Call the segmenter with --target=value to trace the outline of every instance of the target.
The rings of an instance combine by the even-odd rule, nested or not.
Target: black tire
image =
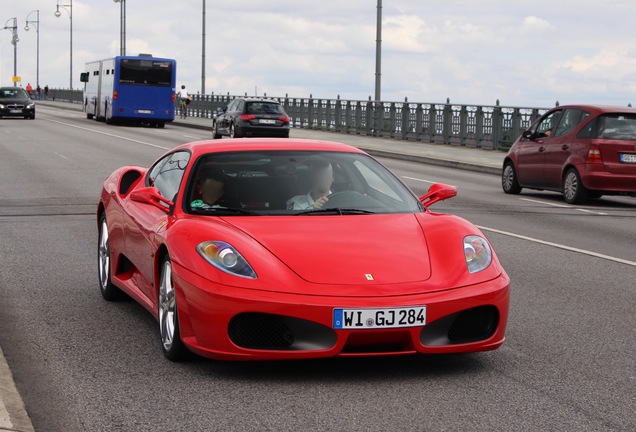
[[[222,136],[218,131],[218,124],[219,123],[215,122],[213,133],[213,139],[221,139],[222,137]]]
[[[102,214],[99,219],[98,238],[98,255],[97,259],[98,263],[98,276],[100,291],[104,299],[110,301],[114,301],[120,299],[122,296],[122,292],[112,284],[111,275],[111,257],[109,241],[108,227],[105,214]]]
[[[170,361],[178,361],[183,359],[186,355],[187,351],[181,339],[176,294],[172,277],[172,269],[170,257],[166,255],[161,261],[160,270],[158,305],[159,331],[163,353]]]
[[[230,124],[230,129],[229,134],[230,138],[238,138],[238,134],[237,136],[236,131],[233,123]]]
[[[575,168],[570,168],[566,173],[563,179],[563,185],[562,190],[565,201],[569,204],[579,204],[585,202],[588,197],[589,192],[582,183],[580,176]]]
[[[94,116],[93,114],[87,114],[86,117],[87,115],[87,119],[91,120],[92,118],[93,120]]]
[[[503,191],[507,194],[519,194],[522,189],[518,182],[516,171],[512,162],[508,161],[504,164],[502,172],[502,187]]]

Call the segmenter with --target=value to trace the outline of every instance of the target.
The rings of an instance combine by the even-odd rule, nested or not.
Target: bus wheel
[[[93,119],[94,115],[93,117],[93,114],[88,114],[86,115],[88,120]]]
[[[156,125],[157,128],[164,128],[165,126],[165,122],[158,122]]]

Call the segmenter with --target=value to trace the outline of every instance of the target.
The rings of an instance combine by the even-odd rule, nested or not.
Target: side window
[[[190,157],[190,153],[183,151],[181,152],[176,152],[159,161],[152,169],[149,176],[149,183],[158,189],[162,196],[174,201]]]
[[[562,109],[551,113],[539,121],[534,132],[541,136],[547,137],[551,136],[552,130],[556,123],[562,113]]]
[[[227,112],[231,112],[234,111],[237,103],[237,100],[235,99],[228,105]]]
[[[237,103],[236,111],[239,111],[237,112],[242,113],[244,108],[244,100],[243,102],[242,100]]]
[[[566,109],[563,115],[560,120],[555,132],[553,136],[558,136],[563,135],[569,132],[577,126],[590,115],[588,112],[576,109]]]

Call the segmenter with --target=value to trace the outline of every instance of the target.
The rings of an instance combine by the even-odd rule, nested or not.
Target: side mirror
[[[133,201],[141,203],[148,204],[152,205],[168,213],[173,203],[172,201],[162,196],[159,192],[157,188],[153,187],[145,187],[133,191],[130,196]]]
[[[80,74],[80,82],[81,82],[85,83],[89,81],[89,74],[88,72],[84,72]]]
[[[419,198],[419,199],[427,210],[429,206],[436,202],[448,199],[457,196],[457,189],[453,186],[440,183],[436,183],[431,186],[426,194]]]
[[[522,133],[522,137],[529,140],[533,140],[535,137],[534,133],[532,131],[528,130],[527,130]]]

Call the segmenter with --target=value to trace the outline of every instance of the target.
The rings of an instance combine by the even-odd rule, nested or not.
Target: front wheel
[[[563,184],[563,193],[565,201],[570,204],[576,204],[583,203],[588,197],[588,191],[582,183],[580,176],[575,168],[571,168],[565,173]]]
[[[502,173],[502,185],[503,191],[507,194],[519,194],[523,188],[519,185],[514,166],[511,162],[507,162],[504,166]]]
[[[234,124],[233,123],[230,125],[230,129],[229,134],[230,138],[238,138],[238,136],[236,132]]]
[[[119,299],[122,293],[119,289],[112,284],[111,275],[111,258],[108,227],[105,214],[101,214],[99,222],[98,251],[98,273],[100,289],[102,295],[105,300],[111,301]]]
[[[172,268],[170,259],[167,255],[162,261],[160,269],[159,299],[158,306],[159,327],[162,347],[165,356],[170,360],[177,361],[183,358],[185,354],[185,348],[181,339],[180,334],[176,293],[172,276]]]

